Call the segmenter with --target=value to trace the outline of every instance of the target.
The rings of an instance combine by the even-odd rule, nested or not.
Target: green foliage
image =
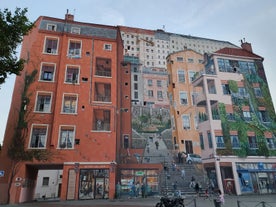
[[[0,26],[1,30],[0,35],[0,69],[1,67],[0,74],[0,85],[4,83],[6,78],[10,74],[14,74],[19,75],[24,66],[24,59],[17,59],[16,54],[16,49],[18,45],[22,42],[23,36],[27,34],[33,27],[35,25],[26,18],[27,8],[21,9],[17,7],[13,15],[11,11],[7,10],[9,9],[4,9],[4,11],[0,11]]]
[[[229,83],[229,87],[231,91],[231,92],[236,93],[238,92],[238,86],[236,82],[237,81],[229,80],[228,83]]]

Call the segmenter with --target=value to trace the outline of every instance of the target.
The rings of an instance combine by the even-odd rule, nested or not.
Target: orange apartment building
[[[193,87],[192,83],[196,74],[203,70],[204,67],[203,62],[203,56],[196,51],[189,49],[181,51],[170,54],[167,58],[167,65],[169,77],[169,85],[168,90],[170,102],[170,109],[172,122],[172,135],[175,148],[176,149],[182,152],[190,153],[194,153],[201,154],[200,145],[198,131],[198,115],[197,117],[198,110],[195,104],[195,98],[197,93],[196,88]]]
[[[59,195],[61,200],[74,199],[113,198],[115,193],[115,186],[121,146],[121,139],[129,141],[131,136],[130,91],[130,64],[123,61],[123,45],[118,27],[76,22],[73,15],[66,14],[65,19],[59,19],[41,16],[36,20],[34,29],[24,39],[21,53],[21,57],[27,60],[22,75],[17,77],[13,94],[1,156],[1,167],[6,175],[0,178],[0,192],[1,196],[0,203],[19,203],[33,200],[37,172],[41,169],[63,169],[62,183]],[[51,153],[50,159],[43,162],[33,160],[18,163],[16,170],[12,171],[14,162],[7,156],[9,146],[15,143],[14,138],[17,129],[24,140],[24,151],[46,151]],[[19,126],[19,113],[24,115],[24,127]],[[8,202],[8,191],[10,191],[10,197]]]

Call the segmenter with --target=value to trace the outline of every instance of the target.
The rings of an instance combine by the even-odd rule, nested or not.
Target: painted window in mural
[[[106,199],[108,198],[109,188],[109,170],[103,169],[88,169],[84,170],[80,170],[79,194],[79,199]]]

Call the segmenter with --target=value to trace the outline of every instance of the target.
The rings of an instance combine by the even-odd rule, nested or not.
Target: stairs
[[[189,188],[192,176],[195,178],[195,182],[197,182],[201,185],[202,189],[201,191],[204,192],[205,187],[206,188],[204,180],[204,173],[203,169],[202,164],[177,164],[176,167],[175,171],[170,163],[167,163],[163,166],[166,166],[166,170],[165,168],[160,175],[160,180],[159,185],[161,190],[160,195],[173,195],[175,191],[173,185],[176,181],[177,188],[175,189],[182,194],[181,195],[191,194],[195,194],[195,192],[194,188]],[[182,179],[181,174],[181,170],[184,169],[185,171],[185,175]]]

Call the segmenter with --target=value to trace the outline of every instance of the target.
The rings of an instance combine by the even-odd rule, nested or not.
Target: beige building
[[[203,62],[203,56],[199,53],[189,49],[173,53],[167,57],[167,65],[169,77],[169,84],[168,91],[170,102],[170,107],[172,123],[172,135],[175,149],[189,153],[201,153],[200,146],[198,130],[198,109],[195,104],[195,98],[197,93],[196,88],[193,87],[192,83],[194,79],[195,75],[202,71],[204,67]]]

